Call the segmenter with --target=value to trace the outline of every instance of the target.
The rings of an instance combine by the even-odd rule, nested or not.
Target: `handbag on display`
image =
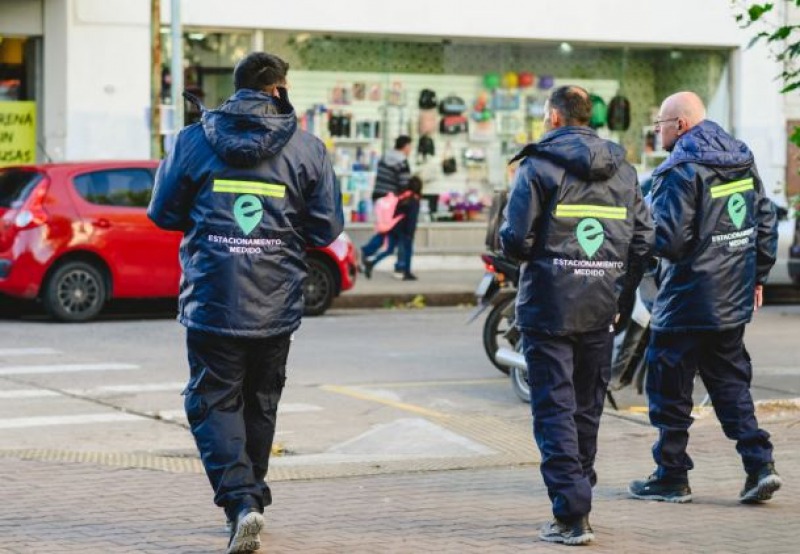
[[[417,147],[417,154],[421,158],[423,162],[430,156],[435,155],[435,145],[433,140],[430,135],[425,134],[420,136]]]
[[[592,108],[589,126],[595,129],[602,127],[606,124],[607,118],[607,107],[605,101],[599,96],[595,94],[590,94],[590,99],[592,104]]]
[[[452,151],[450,143],[448,142],[445,147],[442,157],[442,170],[445,175],[449,175],[455,173],[457,170],[457,166],[456,159]]]

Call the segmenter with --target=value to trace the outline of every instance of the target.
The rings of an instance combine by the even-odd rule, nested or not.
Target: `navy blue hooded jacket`
[[[635,170],[626,160],[622,146],[600,138],[591,128],[567,126],[549,132],[538,142],[527,146],[515,159],[524,158],[516,173],[506,209],[506,220],[500,230],[501,245],[506,254],[523,262],[518,292],[516,322],[520,329],[556,335],[574,334],[608,329],[618,311],[617,304],[631,257],[639,261],[650,256],[653,239],[652,223],[640,191]]]
[[[732,137],[715,123],[705,120],[677,139],[670,157],[653,172],[652,210],[656,231],[655,254],[661,258],[660,287],[653,309],[652,328],[661,331],[722,330],[737,327],[750,321],[754,304],[754,286],[765,282],[776,257],[777,223],[773,205],[766,196],[755,166],[753,154],[745,144]]]
[[[148,215],[158,227],[185,232],[179,253],[183,274],[180,287],[179,319],[186,327],[222,335],[258,338],[293,332],[300,324],[304,306],[301,286],[306,275],[305,246],[324,246],[332,242],[344,229],[341,196],[324,144],[317,138],[297,128],[296,116],[283,88],[280,99],[253,90],[241,89],[216,110],[203,110],[201,121],[180,131],[174,146],[159,167]]]

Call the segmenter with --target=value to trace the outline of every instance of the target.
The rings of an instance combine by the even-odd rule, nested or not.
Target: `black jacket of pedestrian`
[[[406,156],[401,152],[397,150],[390,150],[378,162],[374,188],[372,196],[373,201],[391,192],[398,196],[407,189],[411,175],[410,168]]]
[[[566,126],[549,132],[538,142],[527,146],[515,159],[524,158],[516,173],[506,209],[506,220],[500,231],[501,246],[506,254],[523,262],[518,292],[516,323],[523,330],[559,335],[589,332],[608,328],[617,313],[617,300],[622,288],[630,256],[643,260],[650,255],[653,239],[652,222],[641,195],[635,170],[625,159],[625,152],[618,144],[600,138],[588,127]]]
[[[776,257],[777,241],[777,222],[773,204],[766,196],[755,165],[753,154],[745,144],[729,135],[716,123],[706,120],[692,128],[678,139],[669,158],[654,171],[652,209],[656,230],[656,255],[661,257],[660,286],[653,310],[652,328],[660,331],[721,330],[737,327],[750,321],[754,305],[754,286],[765,282]]]
[[[183,275],[180,287],[179,320],[189,328],[225,335],[247,337],[268,337],[289,333],[299,327],[304,306],[302,284],[306,274],[305,247],[328,245],[343,231],[343,216],[340,193],[326,149],[319,139],[297,128],[297,118],[283,88],[281,99],[250,89],[241,89],[216,110],[203,110],[201,121],[180,131],[175,144],[159,167],[148,215],[159,227],[186,233],[179,249]]]

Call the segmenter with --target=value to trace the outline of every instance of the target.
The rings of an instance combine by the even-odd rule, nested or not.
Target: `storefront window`
[[[429,205],[432,219],[468,219],[479,217],[493,190],[507,186],[510,174],[506,161],[525,144],[542,135],[543,103],[552,87],[564,84],[580,84],[595,96],[596,114],[593,122],[599,134],[623,144],[631,162],[648,172],[666,157],[649,126],[663,97],[680,90],[694,90],[708,103],[710,116],[726,126],[730,104],[727,68],[728,50],[614,48],[580,44],[466,40],[406,39],[277,31],[257,31],[264,50],[277,54],[290,63],[289,80],[290,95],[302,128],[324,139],[331,150],[351,220],[369,219],[369,198],[376,162],[392,145],[397,135],[410,134],[416,146],[411,168],[423,178],[425,192],[433,197]],[[231,69],[238,56],[250,50],[251,34],[220,34],[192,43],[187,32],[188,83],[195,82],[208,106],[216,106],[232,92]]]

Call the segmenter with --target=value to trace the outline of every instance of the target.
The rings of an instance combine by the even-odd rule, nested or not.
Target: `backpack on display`
[[[426,89],[421,90],[419,97],[418,104],[418,108],[426,110],[431,109],[435,109],[438,104],[435,91],[426,88]]]
[[[417,147],[417,154],[421,157],[423,161],[430,157],[435,155],[435,145],[433,140],[431,136],[426,134],[421,136],[420,136]]]
[[[440,122],[440,133],[447,135],[451,135],[465,133],[468,131],[468,120],[465,116],[459,115],[449,115],[442,118]]]
[[[613,131],[626,131],[630,125],[630,103],[626,97],[618,94],[610,102],[608,107],[607,122],[609,129]]]
[[[589,126],[595,129],[602,127],[606,124],[607,118],[607,109],[605,101],[599,96],[595,94],[590,94],[590,99],[592,104],[592,108]]]

